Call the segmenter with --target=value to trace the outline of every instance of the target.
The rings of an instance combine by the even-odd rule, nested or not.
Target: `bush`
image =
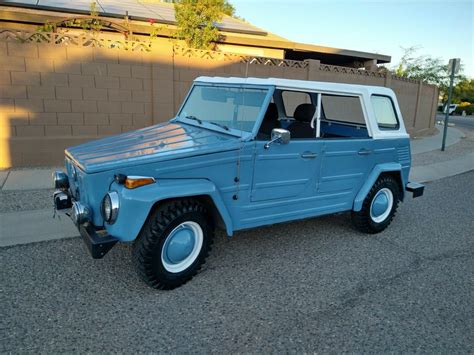
[[[466,113],[466,115],[474,115],[474,104],[470,104],[469,102],[461,102],[456,109],[455,112],[456,115],[461,115],[464,110]]]
[[[215,49],[215,43],[220,37],[219,29],[214,25],[221,20],[224,4],[224,0],[182,0],[175,3],[175,14],[177,25],[177,30],[176,35],[178,39],[184,40],[189,47],[201,49]]]

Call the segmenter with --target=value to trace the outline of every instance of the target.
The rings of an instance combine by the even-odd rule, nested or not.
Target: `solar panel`
[[[16,3],[30,5],[35,5],[37,4],[37,0],[22,0],[18,1],[2,0],[1,2],[0,0],[0,5],[6,3]]]
[[[146,21],[153,19],[159,22],[175,23],[175,15],[173,5],[165,3],[140,2],[139,0],[95,0],[97,4],[97,9],[100,13],[115,16],[124,17],[127,11],[131,19]],[[89,12],[91,0],[23,0],[0,0],[0,4],[5,4],[14,5],[44,9],[55,11],[70,12]],[[266,32],[247,23],[226,16],[216,25],[219,29],[232,32],[240,32],[259,35],[266,35]]]

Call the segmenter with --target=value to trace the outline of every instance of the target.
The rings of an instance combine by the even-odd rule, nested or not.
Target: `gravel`
[[[1,248],[0,299],[2,305],[0,353],[141,352],[205,353],[252,352],[345,352],[368,353],[392,352],[445,353],[474,353],[474,306],[472,300],[474,289],[474,250],[472,209],[474,205],[474,172],[428,184],[424,197],[405,200],[391,226],[379,235],[365,235],[352,230],[348,213],[257,229],[238,233],[230,241],[220,232],[204,271],[181,288],[171,291],[155,291],[139,280],[130,263],[130,245],[119,244],[102,260],[91,260],[79,238]]]

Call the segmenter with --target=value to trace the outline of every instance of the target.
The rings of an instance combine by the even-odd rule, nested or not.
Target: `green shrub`
[[[474,104],[466,103],[468,102],[463,102],[456,108],[455,113],[457,115],[461,115],[464,110],[466,113],[466,115],[474,115]]]

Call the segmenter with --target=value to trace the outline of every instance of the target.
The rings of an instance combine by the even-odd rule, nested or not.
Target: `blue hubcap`
[[[380,216],[381,215],[387,210],[388,206],[388,199],[387,195],[383,193],[379,193],[375,198],[372,207],[372,215],[376,217]]]
[[[383,188],[376,194],[372,201],[370,208],[370,216],[374,222],[379,223],[385,220],[390,214],[393,205],[394,199],[393,194],[391,190],[387,188]]]
[[[161,254],[161,259],[163,266],[168,272],[177,273],[184,271],[190,267],[198,257],[202,248],[204,240],[204,236],[202,228],[197,222],[191,221],[187,221],[182,223],[172,230],[167,237],[163,246]]]
[[[164,255],[167,262],[171,264],[176,264],[183,261],[187,257],[190,255],[194,247],[195,241],[195,236],[193,230],[186,226],[182,225],[182,227],[174,231],[168,238],[164,247],[165,251]]]

